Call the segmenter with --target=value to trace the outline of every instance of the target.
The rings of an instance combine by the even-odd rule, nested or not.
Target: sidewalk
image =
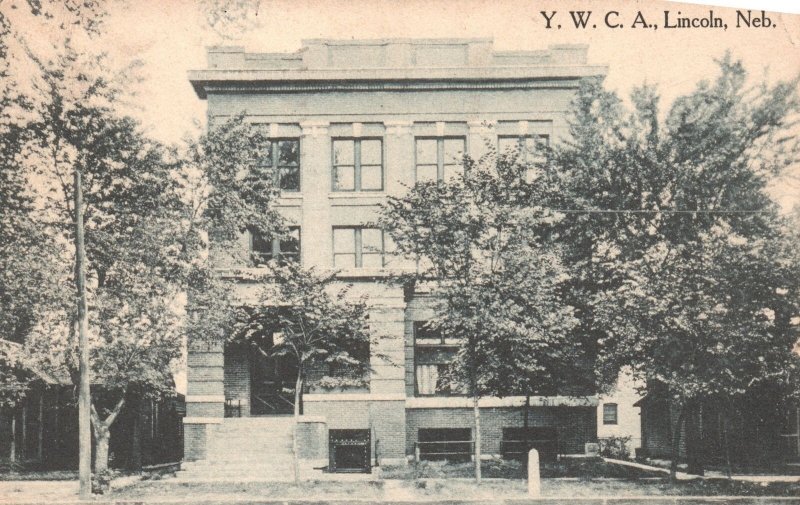
[[[748,482],[800,482],[800,475],[741,475],[733,474],[730,479],[737,481]],[[639,463],[625,460],[620,460],[608,458],[603,458],[606,462],[664,474],[669,474],[669,470],[664,468]],[[688,480],[702,478],[727,479],[727,475],[723,472],[711,471],[706,471],[704,476],[700,476],[678,471],[675,476],[679,480]]]

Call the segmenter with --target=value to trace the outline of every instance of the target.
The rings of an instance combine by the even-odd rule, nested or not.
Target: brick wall
[[[370,429],[373,443],[372,455],[373,459],[376,453],[381,460],[388,459],[398,460],[405,457],[405,404],[404,400],[390,401],[376,401],[360,400],[348,401],[326,400],[324,401],[304,402],[304,416],[314,417],[319,416],[326,418],[327,429]],[[373,445],[378,441],[377,448]]]
[[[304,401],[303,406],[303,415],[312,417],[315,416],[321,416],[325,417],[328,429],[365,429],[369,428],[369,403],[366,401],[326,401],[314,402]]]
[[[405,430],[406,418],[405,401],[383,401],[371,402],[370,409],[370,418],[373,431],[373,444],[378,444],[373,449],[373,457],[378,456],[379,463],[386,459],[397,460],[404,458],[405,454]]]
[[[184,424],[184,460],[191,461],[203,459],[206,457],[207,443],[207,429],[208,425],[204,424]]]
[[[569,454],[584,453],[584,443],[596,440],[596,413],[594,407],[531,407],[528,426],[537,427],[557,427],[559,431],[559,440],[562,452]],[[441,409],[410,409],[406,411],[406,453],[413,456],[419,428],[474,428],[473,410],[468,408],[443,408]],[[524,414],[520,408],[481,408],[481,434],[482,438],[481,449],[483,454],[500,454],[500,444],[503,428],[522,427],[524,423]]]
[[[225,351],[224,362],[224,388],[225,400],[231,400],[235,403],[240,401],[242,406],[242,416],[250,416],[250,401],[251,397],[250,386],[250,366],[248,353],[246,348],[234,346],[228,346]]]

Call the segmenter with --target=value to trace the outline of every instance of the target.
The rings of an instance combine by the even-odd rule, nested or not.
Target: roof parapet
[[[208,69],[229,70],[267,70],[296,69],[301,70],[375,68],[462,68],[511,66],[515,67],[586,64],[588,45],[554,45],[545,50],[529,51],[494,51],[492,38],[472,38],[468,39],[386,39],[352,40],[317,39],[303,40],[301,49],[293,53],[246,53],[243,46],[222,46],[208,47]]]

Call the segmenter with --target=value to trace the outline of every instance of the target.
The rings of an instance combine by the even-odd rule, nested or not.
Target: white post
[[[537,449],[531,449],[528,454],[528,495],[535,497],[539,497],[541,493],[540,478],[539,456]]]

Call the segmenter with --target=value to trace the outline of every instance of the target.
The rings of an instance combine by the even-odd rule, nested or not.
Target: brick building
[[[489,145],[552,143],[567,134],[566,113],[581,77],[605,75],[606,67],[588,65],[586,46],[561,45],[538,51],[495,52],[489,39],[309,40],[295,53],[265,54],[246,53],[241,47],[220,47],[208,49],[208,69],[190,72],[190,80],[199,98],[207,100],[210,123],[244,112],[249,120],[264,127],[272,138],[264,157],[280,171],[280,209],[295,226],[296,239],[274,244],[244,234],[240,246],[260,254],[293,256],[304,265],[338,270],[343,282],[354,283],[353,295],[367,294],[373,307],[370,317],[371,330],[395,338],[382,339],[376,352],[389,357],[394,363],[373,359],[369,385],[334,391],[311,390],[303,397],[305,433],[331,440],[334,452],[336,440],[369,440],[369,458],[380,463],[402,462],[412,455],[435,457],[436,452],[462,453],[473,433],[470,399],[436,392],[436,375],[454,344],[428,332],[423,322],[432,317],[431,294],[418,290],[410,299],[402,289],[382,282],[389,272],[415,267],[386,256],[389,245],[381,230],[368,226],[386,195],[401,194],[419,178],[447,178],[464,152],[477,159]],[[185,443],[187,459],[207,458],[206,450],[227,415],[255,416],[290,412],[290,401],[282,395],[281,364],[257,358],[244,349],[189,342]],[[583,453],[585,443],[597,439],[596,397],[533,397],[528,421],[554,453]],[[482,399],[483,454],[511,453],[523,422],[524,397]],[[252,295],[252,285],[239,284],[242,300]]]

